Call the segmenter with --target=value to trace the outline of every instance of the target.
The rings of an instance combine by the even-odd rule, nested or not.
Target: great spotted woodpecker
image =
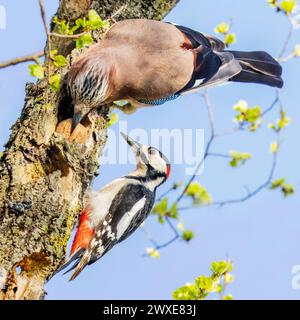
[[[68,271],[75,269],[70,279],[71,280],[75,279],[85,266],[93,263],[99,259],[116,244],[124,240],[134,232],[139,227],[149,214],[153,206],[155,199],[156,188],[166,181],[170,173],[170,164],[167,158],[156,148],[143,145],[135,141],[126,135],[121,133],[123,137],[130,146],[135,155],[137,163],[136,170],[121,178],[115,180],[110,183],[97,192],[93,191],[88,193],[86,206],[81,215],[79,225],[73,242],[69,259],[63,264],[57,272],[65,268],[73,262],[75,263]]]
[[[248,52],[225,50],[225,44],[220,40],[214,37],[202,34],[186,27],[158,21],[143,19],[130,19],[115,23],[107,32],[102,40],[85,51],[72,65],[66,79],[66,84],[74,105],[74,110],[72,130],[91,109],[123,99],[128,100],[133,112],[137,107],[158,105],[201,88],[221,84],[228,81],[239,82],[252,82],[281,88],[283,84],[281,77],[282,69],[279,63],[267,53],[262,51]],[[126,111],[126,106],[122,109]]]

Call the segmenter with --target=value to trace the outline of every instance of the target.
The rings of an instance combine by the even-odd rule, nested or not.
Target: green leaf
[[[161,201],[154,206],[151,212],[151,214],[156,214],[158,215],[158,219],[159,223],[163,224],[164,222],[164,217],[166,216],[168,207],[168,200],[167,198],[163,198]]]
[[[260,124],[261,120],[260,118],[262,113],[261,110],[260,106],[255,106],[251,108],[248,105],[246,101],[242,100],[241,100],[232,108],[238,112],[238,113],[234,119],[235,122],[242,124],[248,124],[248,129],[251,131],[256,131]]]
[[[30,75],[35,77],[39,79],[43,79],[45,76],[45,72],[44,67],[38,64],[28,65],[30,71]]]
[[[54,16],[54,18],[52,20],[53,23],[56,24],[58,33],[60,34],[69,35],[73,34],[72,30],[70,28],[69,22],[67,22],[64,20],[59,20],[57,16]]]
[[[88,22],[89,26],[92,30],[96,30],[102,28],[107,28],[111,25],[110,24],[108,20],[105,20],[103,21],[95,10],[89,10],[88,17]]]
[[[285,197],[287,197],[295,193],[295,189],[293,185],[289,183],[287,183],[285,178],[280,178],[282,179],[279,179],[272,181],[270,189],[271,188],[272,190],[279,189],[280,189],[284,196]]]
[[[282,190],[284,197],[287,197],[295,193],[295,189],[293,185],[288,183],[284,183],[282,187]]]
[[[111,113],[109,117],[109,119],[106,125],[106,129],[107,128],[111,126],[116,123],[119,119],[118,114],[114,113]]]
[[[160,258],[160,254],[159,251],[153,248],[148,248],[147,247],[146,252],[149,256],[150,257],[154,259],[158,259]]]
[[[228,273],[227,272],[224,276],[224,281],[227,285],[228,284],[234,281],[234,276],[232,274]]]
[[[296,5],[296,0],[283,0],[285,1],[281,1],[280,6],[281,9],[288,15],[290,15],[294,9]]]
[[[103,20],[102,23],[102,28],[104,29],[108,29],[110,27],[110,23],[109,20]]]
[[[277,0],[269,0],[267,1],[271,7],[275,7],[276,9],[277,5]]]
[[[230,260],[226,261],[213,262],[211,268],[212,274],[210,277],[206,276],[201,276],[196,278],[194,284],[189,283],[173,292],[173,298],[176,300],[201,300],[205,299],[208,295],[210,293],[216,292],[220,294],[221,298],[224,295],[225,287],[233,281],[233,276],[229,272],[234,268]],[[228,300],[230,299],[230,295],[228,295],[223,298],[228,296]]]
[[[246,161],[252,158],[252,155],[249,153],[244,153],[233,150],[232,149],[229,153],[229,154],[232,158],[230,162],[230,165],[233,167],[237,167],[242,165],[245,164]]]
[[[161,214],[161,215],[166,213],[168,204],[168,200],[165,196],[165,198],[163,198],[160,202],[156,204],[152,210],[152,213],[156,213]]]
[[[178,212],[177,203],[174,203],[171,207],[167,212],[167,216],[173,218],[173,219],[177,219],[178,215]]]
[[[215,292],[220,293],[222,292],[223,288],[222,284],[219,284],[215,286]]]
[[[81,49],[90,44],[94,41],[90,33],[87,33],[80,37],[81,38],[76,39],[76,47],[77,49]]]
[[[282,111],[281,110],[280,116],[280,120],[279,118],[277,125],[278,123],[278,128],[281,130],[286,127],[286,126],[290,124],[291,119],[286,115],[286,112]]]
[[[261,108],[258,106],[254,106],[256,107],[250,108],[248,109],[245,114],[246,118],[246,121],[251,122],[249,123],[253,123],[257,121],[261,115]]]
[[[209,292],[213,291],[214,283],[213,279],[209,277],[203,276],[199,276],[201,277],[196,278],[195,283],[198,288],[204,291],[208,291]]]
[[[184,231],[185,230],[185,226],[183,221],[180,221],[177,225],[177,229],[181,231]]]
[[[226,22],[222,22],[220,23],[215,27],[214,32],[218,34],[226,34],[229,30],[229,26]]]
[[[226,295],[223,297],[223,300],[233,300],[233,296],[230,294]]]
[[[186,285],[181,287],[172,293],[174,294],[172,295],[174,300],[198,300],[200,295],[200,291],[195,284],[188,284]]]
[[[56,74],[56,75],[51,76],[49,79],[50,88],[54,91],[57,92],[59,90],[60,86],[60,81],[61,77],[60,74]]]
[[[182,239],[187,242],[191,241],[195,236],[194,235],[193,231],[189,230],[184,230],[182,234]]]
[[[279,150],[279,145],[277,141],[275,141],[271,143],[270,146],[270,152],[274,154],[278,152]]]
[[[272,181],[271,185],[271,189],[274,189],[272,190],[279,188],[280,186],[281,188],[285,181],[285,178],[280,178],[282,179],[279,179]]]
[[[85,18],[78,18],[75,22],[75,27],[72,28],[73,31],[77,31],[79,29],[86,29],[88,25],[87,19]]]
[[[192,198],[195,205],[196,204],[200,204],[207,205],[211,203],[212,202],[212,198],[206,189],[206,188],[201,185],[197,182],[195,182],[190,184],[185,193],[185,195]]]
[[[297,44],[294,49],[293,54],[295,57],[300,57],[300,44]]]
[[[0,152],[0,161],[3,156],[3,152]]]
[[[222,260],[224,261],[214,262],[211,265],[211,271],[215,274],[219,276],[221,276],[228,272],[232,271],[233,267],[231,262],[230,261],[226,261]]]
[[[56,55],[54,59],[54,65],[57,67],[62,67],[66,66],[67,62],[67,59],[62,55]]]
[[[272,123],[269,124],[269,128],[275,131],[275,132],[279,132],[284,129],[284,128],[290,124],[291,120],[291,118],[287,116],[285,111],[281,111],[280,113],[280,117],[276,122],[276,124]]]
[[[93,30],[94,30],[98,29],[102,27],[102,20],[98,14],[95,10],[89,10],[88,15],[89,24],[92,29]]]
[[[234,33],[230,33],[232,34],[226,34],[225,39],[225,43],[227,47],[236,42],[236,37]]]
[[[233,109],[239,112],[244,113],[248,110],[248,104],[245,100],[241,100],[235,105],[234,105]]]

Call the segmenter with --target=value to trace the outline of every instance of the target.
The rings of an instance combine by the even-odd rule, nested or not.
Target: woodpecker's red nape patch
[[[83,248],[87,248],[88,245],[94,233],[94,230],[90,228],[89,224],[88,223],[88,209],[86,208],[82,211],[81,215],[79,225],[73,242],[70,255],[74,254],[78,249]]]
[[[170,165],[171,164],[167,164],[166,169],[166,177],[168,178],[170,174],[170,168],[171,170]]]

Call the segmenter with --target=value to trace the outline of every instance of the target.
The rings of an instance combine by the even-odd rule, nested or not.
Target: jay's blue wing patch
[[[168,97],[156,100],[144,100],[142,99],[137,101],[144,104],[153,105],[161,105],[168,101],[174,100],[178,98],[180,96],[179,92],[178,94],[174,94],[169,96]]]

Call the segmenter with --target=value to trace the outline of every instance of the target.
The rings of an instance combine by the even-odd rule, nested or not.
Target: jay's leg
[[[127,114],[132,114],[138,110],[139,109],[147,107],[152,107],[156,105],[144,104],[133,101],[126,101],[128,102],[124,104],[120,104],[115,102],[113,105],[113,107],[118,109]]]

